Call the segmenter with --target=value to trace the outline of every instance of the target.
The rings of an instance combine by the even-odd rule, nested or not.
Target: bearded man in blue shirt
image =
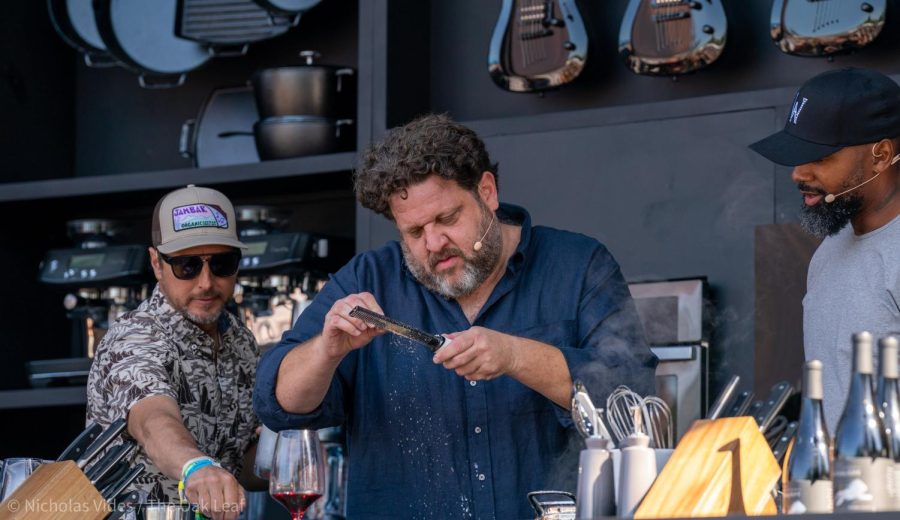
[[[525,494],[547,488],[574,490],[579,448],[568,409],[574,379],[581,379],[596,402],[603,402],[616,386],[624,383],[641,394],[653,393],[656,359],[645,344],[637,313],[618,265],[604,245],[587,236],[533,225],[524,208],[498,202],[497,166],[491,163],[481,139],[472,131],[442,115],[427,115],[393,131],[366,152],[353,180],[359,203],[396,223],[401,239],[357,256],[333,276],[277,347],[266,353],[258,366],[254,402],[259,418],[272,429],[319,428],[344,424],[348,434],[349,470],[347,501],[348,518],[507,519],[532,517]],[[436,352],[373,327],[348,314],[358,305],[423,329],[448,336],[453,341]]]

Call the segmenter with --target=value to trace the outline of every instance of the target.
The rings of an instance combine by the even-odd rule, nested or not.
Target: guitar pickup
[[[661,23],[679,20],[692,17],[689,11],[681,11],[683,12],[661,14],[657,14],[653,16],[654,22]]]
[[[554,34],[552,30],[548,29],[543,30],[520,33],[520,40],[531,40],[545,37],[550,36]]]
[[[692,4],[692,0],[655,0],[651,2],[651,8],[664,8],[671,7],[688,6]]]

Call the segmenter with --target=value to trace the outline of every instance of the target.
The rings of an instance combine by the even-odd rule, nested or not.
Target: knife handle
[[[734,401],[729,403],[726,411],[718,417],[739,417],[745,414],[753,399],[754,395],[752,391],[745,391],[735,396]]]
[[[100,478],[97,479],[94,486],[97,490],[101,490],[122,478],[130,468],[130,463],[126,460],[121,460],[116,464]]]
[[[798,422],[792,422],[787,425],[785,430],[774,445],[773,450],[773,454],[780,466],[785,456],[788,445],[793,437],[795,436],[798,426]]]
[[[793,387],[785,381],[780,381],[773,386],[761,412],[757,418],[760,427],[760,431],[764,433],[781,410],[793,392]]]
[[[436,337],[441,338],[442,342],[441,343],[437,348],[433,349],[433,352],[436,353],[441,349],[451,344],[452,340],[444,336],[438,336]]]
[[[116,464],[127,457],[133,451],[136,445],[133,441],[126,441],[110,449],[108,453],[90,468],[86,471],[86,476],[94,484],[103,479]]]
[[[87,464],[100,452],[105,449],[108,445],[126,429],[127,423],[126,418],[120,418],[109,425],[94,441],[83,453],[77,460],[77,464],[80,469],[84,469]]]
[[[78,460],[86,450],[96,439],[101,433],[103,429],[99,423],[93,423],[89,426],[71,442],[69,446],[62,452],[57,461],[72,460]]]
[[[144,471],[145,467],[144,463],[140,463],[130,469],[128,473],[118,481],[109,485],[101,491],[101,495],[107,500],[109,500],[121,493],[135,479]]]

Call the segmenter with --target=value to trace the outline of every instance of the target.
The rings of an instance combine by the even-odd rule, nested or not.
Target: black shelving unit
[[[333,154],[312,156],[255,163],[203,168],[189,168],[148,172],[129,173],[116,175],[96,176],[0,184],[0,202],[23,201],[110,194],[148,190],[173,189],[188,184],[206,185],[256,181],[344,172],[352,169],[356,158],[356,152],[345,152]]]
[[[386,36],[372,26],[385,18],[387,2],[326,0],[303,16],[299,25],[281,37],[251,45],[247,56],[215,59],[189,75],[184,86],[167,90],[141,90],[134,75],[121,68],[93,69],[85,66],[76,50],[67,47],[51,27],[45,3],[18,4],[0,24],[0,30],[17,37],[10,66],[0,51],[0,71],[25,85],[25,96],[12,97],[0,83],[0,108],[5,115],[0,134],[0,166],[0,220],[7,242],[0,245],[0,271],[7,273],[4,298],[0,298],[0,325],[5,331],[3,352],[0,356],[0,418],[5,423],[24,421],[46,433],[39,436],[0,435],[0,458],[19,455],[53,457],[83,428],[86,387],[28,388],[25,361],[58,358],[68,355],[71,326],[60,301],[66,289],[42,284],[37,281],[38,265],[48,249],[70,246],[65,235],[65,221],[80,218],[113,218],[133,224],[128,240],[137,243],[149,243],[149,216],[156,201],[165,192],[191,183],[221,189],[237,204],[265,204],[292,210],[289,227],[351,238],[356,236],[356,210],[349,178],[358,158],[355,151],[196,169],[178,153],[178,130],[185,120],[194,118],[212,89],[245,84],[257,69],[302,63],[297,53],[308,48],[322,53],[321,63],[355,67],[358,76],[357,143],[369,142],[375,103],[384,106],[373,94],[373,48],[386,46]]]
[[[42,388],[0,391],[0,410],[4,410],[66,406],[83,407],[86,403],[86,389],[82,386],[74,386],[70,387]]]

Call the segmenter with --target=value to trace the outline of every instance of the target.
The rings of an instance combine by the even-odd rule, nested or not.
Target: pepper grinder
[[[633,518],[636,509],[656,478],[657,474],[655,451],[649,447],[650,438],[643,432],[641,407],[635,406],[631,408],[634,418],[634,431],[622,441],[621,463],[618,494],[618,517],[623,518]]]

